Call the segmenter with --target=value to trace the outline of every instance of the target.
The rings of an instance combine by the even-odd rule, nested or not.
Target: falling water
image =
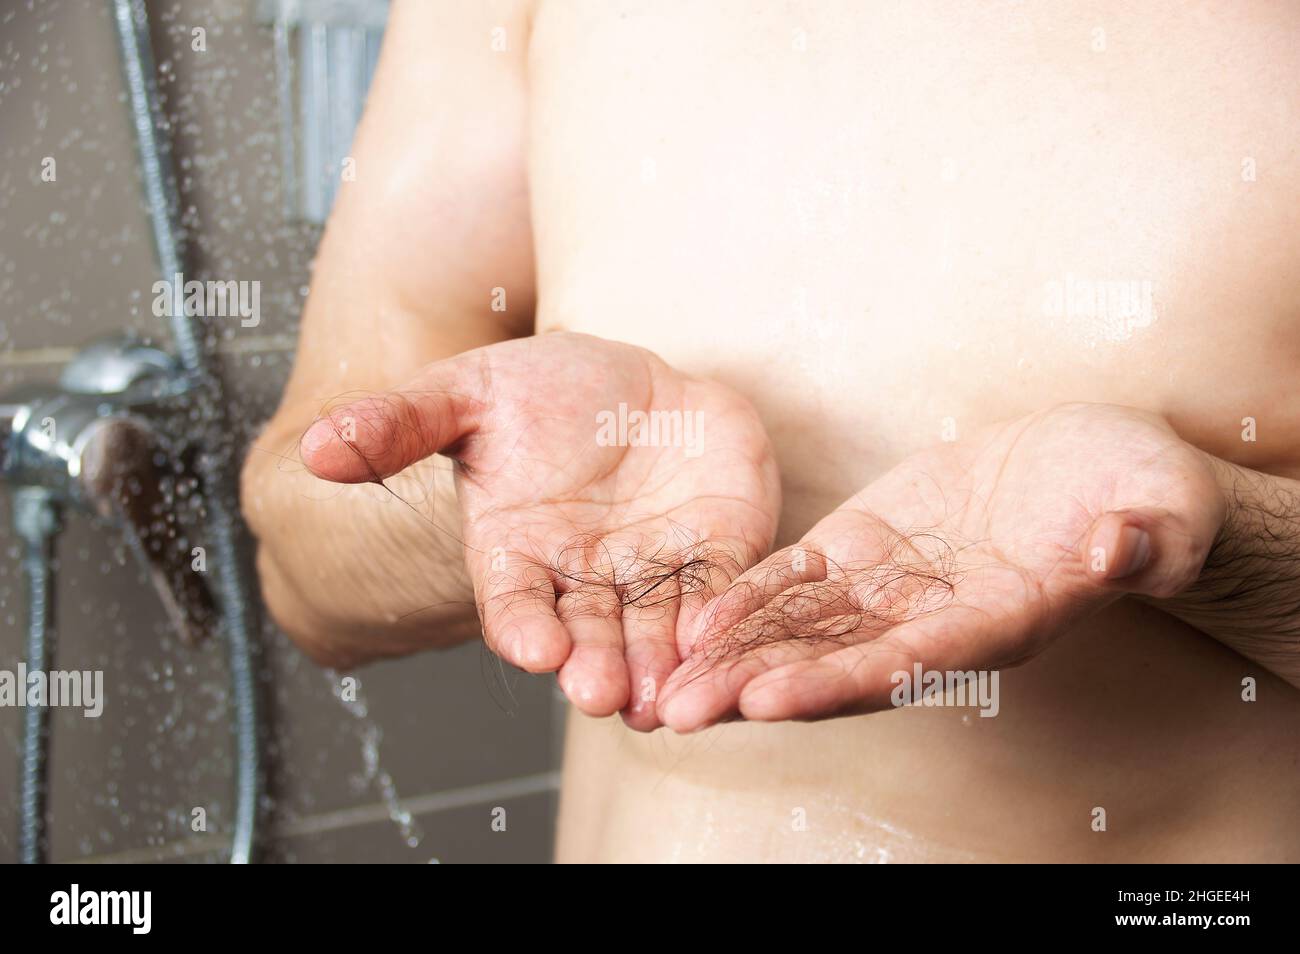
[[[327,670],[324,674],[330,683],[332,694],[349,714],[357,720],[362,745],[363,773],[358,782],[358,787],[374,789],[383,803],[392,822],[396,824],[405,843],[412,848],[418,847],[423,837],[423,832],[409,811],[402,805],[393,778],[380,764],[380,746],[383,734],[380,726],[370,717],[359,677],[352,675],[343,678],[334,670]],[[344,690],[348,689],[355,698],[348,698]],[[346,680],[351,680],[351,684],[345,686]]]

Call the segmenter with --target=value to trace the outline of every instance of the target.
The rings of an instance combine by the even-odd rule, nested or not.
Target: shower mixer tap
[[[190,407],[186,397],[192,383],[170,354],[128,337],[103,341],[86,347],[64,369],[56,386],[30,389],[0,398],[0,476],[28,501],[35,492],[57,508],[72,507],[118,527],[145,567],[169,618],[186,643],[197,643],[213,629],[217,616],[215,602],[203,574],[195,570],[196,553],[187,540],[183,510],[197,486],[188,459],[195,450],[180,438]]]

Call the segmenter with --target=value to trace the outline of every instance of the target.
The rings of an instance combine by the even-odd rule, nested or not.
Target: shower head
[[[376,65],[389,7],[388,0],[262,0],[258,18],[273,25],[283,163],[282,168],[285,213],[289,218],[324,223],[344,173],[352,139]]]

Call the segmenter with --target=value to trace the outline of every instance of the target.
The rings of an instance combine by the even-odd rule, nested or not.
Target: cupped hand
[[[706,602],[770,550],[780,509],[779,480],[769,441],[751,405],[725,386],[680,374],[646,350],[585,335],[556,333],[503,342],[433,364],[401,388],[332,408],[312,425],[299,443],[303,461],[316,476],[336,482],[380,481],[437,452],[454,458],[466,558],[488,646],[515,666],[536,672],[558,670],[559,686],[582,711],[599,716],[621,711],[630,726],[648,730],[657,726],[656,694],[681,660],[677,633],[689,631]]]
[[[881,477],[814,526],[797,545],[776,553],[741,576],[700,614],[683,637],[688,654],[659,697],[662,722],[683,732],[735,717],[757,720],[816,719],[888,708],[898,672],[967,672],[1013,665],[1033,657],[1071,624],[1127,593],[1162,598],[1175,595],[1194,582],[1225,519],[1226,505],[1211,458],[1183,441],[1156,415],[1111,405],[1073,404],[1058,407],[916,455]]]

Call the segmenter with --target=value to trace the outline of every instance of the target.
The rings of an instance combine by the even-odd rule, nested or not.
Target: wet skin
[[[1258,4],[1226,18],[1207,10],[1103,4],[1080,7],[818,5],[766,13],[657,5],[652,13],[544,4],[534,20],[530,66],[531,162],[541,327],[581,330],[642,344],[688,372],[718,378],[755,400],[781,461],[785,508],[777,545],[788,545],[907,457],[940,444],[950,423],[959,437],[1072,400],[1116,404],[1161,415],[1184,440],[1219,457],[1285,476],[1298,476],[1300,409],[1283,400],[1297,373],[1297,173],[1285,158],[1298,145],[1296,15]],[[1002,673],[1000,716],[984,720],[959,710],[915,709],[809,724],[731,724],[693,736],[637,736],[612,723],[571,720],[559,846],[560,858],[656,859],[792,858],[1282,859],[1300,857],[1300,833],[1289,810],[1300,795],[1300,692],[1168,614],[1126,599],[1073,628],[1030,664]],[[1152,282],[1154,321],[1062,313],[1051,299],[1072,280]],[[1268,439],[1242,442],[1242,418],[1268,419]],[[1260,701],[1242,703],[1241,679],[1259,679]],[[1243,157],[1272,172],[1243,182]],[[1110,815],[1106,833],[1091,831],[1096,806]],[[1094,26],[1106,28],[1106,52],[1091,49]],[[792,829],[793,809],[806,811],[806,831]]]

